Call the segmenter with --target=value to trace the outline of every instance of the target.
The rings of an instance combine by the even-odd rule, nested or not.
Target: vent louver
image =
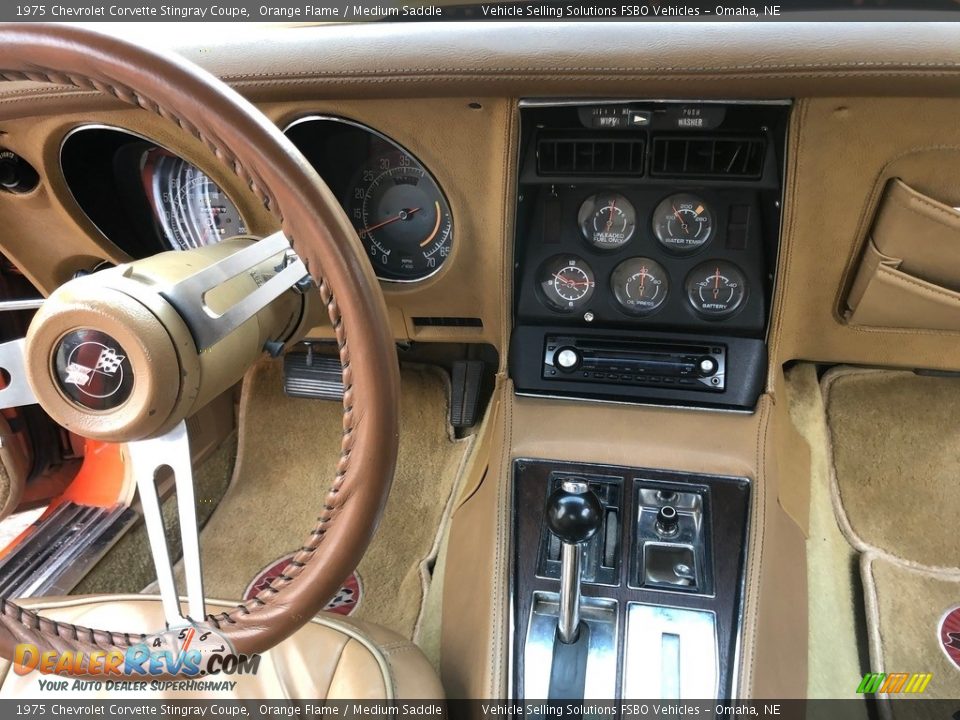
[[[482,328],[483,324],[481,318],[463,317],[414,317],[413,320],[414,325],[420,327],[473,327]]]
[[[654,136],[650,172],[652,176],[673,177],[715,177],[749,179],[758,179],[762,176],[765,144],[761,137],[701,136]]]
[[[643,137],[611,137],[572,136],[556,137],[548,136],[538,139],[537,148],[537,167],[539,175],[634,175],[643,173],[645,141]]]

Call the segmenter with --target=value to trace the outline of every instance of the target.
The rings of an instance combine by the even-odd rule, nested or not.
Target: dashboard
[[[679,335],[684,340],[717,337],[738,347],[764,339],[770,354],[765,391],[772,393],[778,367],[791,358],[955,370],[955,335],[855,326],[843,319],[843,295],[860,256],[881,185],[890,172],[953,206],[951,162],[920,164],[920,150],[956,145],[953,65],[942,58],[956,40],[947,27],[913,25],[910,33],[882,24],[757,23],[748,26],[626,23],[520,24],[452,23],[434,27],[429,24],[244,29],[243,35],[191,39],[177,34],[162,39],[144,26],[141,41],[168,45],[225,79],[283,129],[308,116],[339,118],[363,125],[393,140],[430,173],[450,209],[451,242],[439,270],[419,281],[382,283],[397,340],[492,345],[521,392],[583,397],[584,387],[561,388],[563,379],[544,386],[544,337],[525,342],[521,336],[551,328],[607,338]],[[17,191],[0,190],[0,214],[5,230],[5,253],[46,295],[81,270],[169,249],[138,171],[143,148],[121,165],[134,170],[118,184],[117,136],[87,128],[100,125],[172,152],[207,174],[234,204],[250,233],[263,236],[272,230],[270,217],[204,146],[149,115],[98,95],[29,85],[7,88],[8,100],[0,105],[1,149],[21,159]],[[755,194],[758,210],[748,221],[762,239],[763,269],[753,277],[747,263],[730,259],[747,277],[746,296],[732,316],[704,319],[685,300],[687,274],[725,244],[730,209],[710,194],[735,190],[704,178],[671,178],[653,175],[535,179],[534,114],[551,115],[560,103],[555,98],[568,98],[563,123],[543,131],[614,132],[581,124],[577,108],[605,104],[604,98],[701,98],[700,106],[732,98],[723,132],[739,135],[759,132],[759,114],[737,130],[729,113],[765,113],[771,119],[764,163],[783,167],[759,180],[740,181],[737,190]],[[705,247],[689,256],[675,256],[657,243],[651,216],[662,199],[683,193],[701,197],[712,214],[713,235]],[[560,312],[546,306],[530,281],[545,258],[567,252],[586,261],[594,275],[593,297],[580,313]],[[578,212],[586,198],[611,191],[628,198],[636,213],[636,229],[624,249],[596,252],[581,239]],[[667,299],[651,313],[622,312],[609,288],[610,275],[618,263],[631,257],[648,257],[667,271]],[[553,184],[564,204],[563,248],[536,259],[536,208]],[[692,133],[695,128],[615,130],[618,137]],[[591,395],[630,400],[634,390],[613,384],[592,388]],[[690,29],[698,33],[698,54],[689,55]],[[32,166],[40,180],[25,181],[23,165]],[[792,106],[770,104],[774,98],[792,98]],[[704,391],[687,402],[709,402]],[[522,354],[533,354],[528,375]],[[66,155],[84,146],[71,165]],[[905,125],[888,119],[911,116]],[[71,132],[87,139],[75,145]]]
[[[779,239],[781,180],[788,104],[751,104],[648,102],[578,104],[527,103],[521,110],[522,142],[517,204],[515,323],[510,361],[520,392],[744,408],[752,408],[762,387],[766,332]]]
[[[520,393],[745,409],[753,408],[765,382],[767,328],[778,252],[785,137],[790,105],[783,102],[744,103],[635,101],[526,101],[521,104],[514,248],[514,318],[509,350],[511,374]],[[302,114],[282,124],[289,139],[323,177],[350,219],[378,278],[388,287],[413,287],[443,273],[460,242],[448,193],[429,169],[413,152],[378,130],[347,116]],[[162,145],[122,128],[90,124],[71,129],[60,149],[61,170],[74,198],[92,223],[129,257],[138,258],[164,250],[186,250],[251,232],[251,222],[234,198],[200,168]],[[430,315],[417,321],[470,327],[474,319]]]

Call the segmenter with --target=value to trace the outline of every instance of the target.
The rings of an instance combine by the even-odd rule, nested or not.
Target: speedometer
[[[403,151],[391,149],[377,153],[369,158],[349,192],[348,213],[370,257],[377,275],[381,279],[401,282],[421,280],[436,272],[451,252],[453,237],[453,229],[450,209],[435,180],[420,163]]]
[[[142,175],[144,184],[166,242],[171,249],[184,250],[214,244],[226,238],[247,233],[246,223],[235,205],[220,188],[203,172],[183,159],[157,147],[143,154]]]

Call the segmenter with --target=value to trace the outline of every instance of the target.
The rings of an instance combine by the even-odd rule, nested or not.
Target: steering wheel
[[[168,629],[195,625],[228,641],[236,653],[261,653],[286,638],[320,611],[361,559],[382,512],[391,485],[397,454],[399,369],[383,296],[356,234],[332,193],[291,142],[254,106],[216,78],[183,59],[150,51],[114,38],[64,25],[0,25],[0,77],[7,80],[29,80],[99,91],[163,117],[205,144],[228,170],[236,174],[276,217],[282,231],[258,241],[238,240],[198,250],[167,253],[69,281],[50,295],[33,319],[26,338],[0,345],[0,364],[10,379],[0,394],[0,408],[37,402],[60,424],[81,436],[123,443],[138,486]],[[216,616],[205,613],[186,417],[233,383],[262,355],[264,343],[293,343],[308,329],[311,308],[325,309],[336,335],[344,387],[342,451],[313,528],[281,576],[251,600]],[[125,650],[154,636],[74,626],[45,619],[5,598],[0,601],[0,655],[11,660],[17,643],[32,643],[41,651],[82,651],[86,662],[94,651]],[[161,467],[174,471],[186,583],[187,613],[182,608],[166,544],[154,477]]]

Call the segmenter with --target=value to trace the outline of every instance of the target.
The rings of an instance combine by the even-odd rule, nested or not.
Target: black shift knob
[[[551,532],[564,543],[575,544],[586,542],[599,530],[602,520],[602,507],[598,498],[588,487],[586,482],[577,480],[569,480],[563,482],[560,488],[553,492],[548,499],[545,507],[546,523]]]

